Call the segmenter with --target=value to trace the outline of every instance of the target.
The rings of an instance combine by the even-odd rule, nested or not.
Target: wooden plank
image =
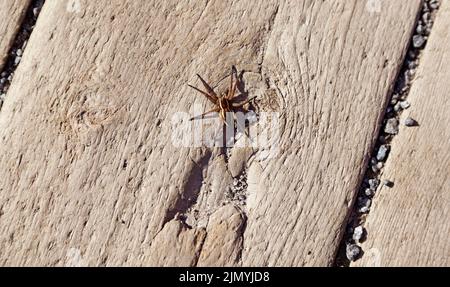
[[[333,264],[347,216],[365,166],[381,115],[380,110],[386,103],[386,96],[402,58],[419,5],[419,1],[384,2],[379,14],[370,9],[364,1],[336,1],[326,2],[310,1],[302,3],[301,12],[288,5],[280,7],[271,35],[264,60],[268,77],[282,96],[286,113],[281,142],[283,153],[273,161],[259,163],[250,167],[250,182],[259,182],[248,191],[255,197],[248,220],[244,241],[243,265],[296,266],[327,266]],[[294,15],[302,15],[296,22]]]
[[[373,142],[392,82],[403,57],[420,4],[419,0],[388,1],[378,12],[359,0],[305,1],[112,1],[86,1],[69,7],[61,1],[46,2],[0,116],[0,163],[4,168],[0,170],[0,261],[2,265],[287,265],[332,265],[346,218]],[[264,159],[265,151],[233,148],[228,162],[219,148],[178,148],[171,143],[173,114],[190,109],[194,102],[210,107],[208,103],[187,87],[186,83],[195,83],[197,72],[215,84],[227,74],[232,63],[244,71],[244,82],[251,95],[258,95],[259,111],[280,111],[279,155]],[[227,193],[238,185],[249,198],[227,199]],[[183,258],[175,258],[180,251]]]
[[[428,44],[423,56],[408,100],[412,107],[403,113],[401,121],[404,122],[406,118],[411,117],[419,123],[418,127],[410,128],[403,126],[392,144],[391,153],[384,172],[383,177],[394,182],[393,188],[383,187],[379,190],[367,222],[368,241],[363,244],[366,255],[355,266],[450,266],[450,125],[450,105],[448,80],[450,76],[450,2],[443,1]]]
[[[22,19],[26,14],[27,9],[31,1],[32,0],[16,0],[12,1],[8,0],[0,0],[0,19],[3,19],[0,22],[0,70],[5,63],[6,58],[10,49],[12,45],[16,34],[21,24]]]

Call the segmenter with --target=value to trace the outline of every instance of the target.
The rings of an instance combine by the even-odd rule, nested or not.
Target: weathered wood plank
[[[282,137],[283,154],[275,160],[256,164],[249,168],[254,172],[248,181],[259,182],[258,187],[250,190],[256,199],[252,205],[244,240],[243,265],[254,265],[322,266],[333,264],[346,217],[361,178],[372,143],[376,135],[381,112],[386,102],[386,96],[402,57],[420,1],[389,1],[384,3],[377,12],[364,1],[333,1],[329,2],[305,1],[299,12],[288,5],[281,5],[272,31],[264,61],[268,77],[283,97],[285,104],[286,120]],[[294,15],[302,15],[296,21]]]
[[[0,163],[4,168],[0,170],[0,261],[2,265],[328,265],[333,261],[345,220],[374,139],[389,90],[408,42],[420,1],[390,1],[376,9],[359,0],[301,1],[226,1],[130,1],[80,1],[78,7],[69,7],[61,1],[46,2],[0,116]],[[189,110],[194,102],[208,104],[185,85],[194,82],[196,72],[215,83],[226,75],[232,63],[244,71],[245,83],[251,94],[260,96],[257,102],[261,112],[273,110],[281,113],[280,152],[276,157],[263,160],[264,151],[233,148],[228,164],[220,149],[198,148],[176,148],[171,142],[173,113]],[[238,208],[227,202],[226,193],[243,169],[248,176],[241,185],[247,189],[246,207]],[[180,251],[183,258],[175,258]]]
[[[13,42],[16,34],[20,26],[22,20],[25,15],[31,0],[0,0],[0,62],[0,70],[5,63],[6,58]]]
[[[450,76],[450,1],[442,1],[442,6],[440,10],[417,74],[417,78],[412,87],[409,99],[411,106],[402,116],[402,122],[409,116],[417,121],[420,126],[412,128],[402,127],[399,135],[393,140],[391,153],[383,177],[396,183],[393,188],[382,187],[379,191],[367,221],[368,241],[362,245],[366,253],[362,260],[354,265],[366,266],[450,266],[450,260],[450,112],[450,105],[448,80]]]

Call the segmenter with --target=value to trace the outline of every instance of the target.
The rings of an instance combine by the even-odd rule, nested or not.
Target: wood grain
[[[368,241],[362,245],[366,253],[362,260],[354,265],[363,266],[450,266],[450,260],[450,137],[450,105],[448,80],[450,76],[450,2],[443,1],[430,38],[419,67],[417,78],[412,87],[409,98],[412,107],[402,115],[402,123],[409,116],[419,123],[418,127],[409,128],[403,126],[392,144],[391,153],[383,177],[394,182],[394,188],[383,187],[379,190],[367,222]]]
[[[313,1],[87,1],[80,0],[75,8],[62,1],[46,1],[0,116],[0,165],[6,168],[0,169],[0,265],[6,265],[132,265],[207,265],[328,266],[333,262],[345,222],[375,137],[391,86],[403,58],[421,0],[386,1],[377,12],[367,8],[366,1],[357,0]],[[172,129],[171,120],[174,113],[190,110],[195,102],[209,108],[208,103],[187,87],[186,83],[197,84],[196,72],[215,84],[226,76],[232,63],[244,72],[243,79],[250,94],[258,96],[258,110],[279,112],[280,123],[279,153],[269,159],[265,150],[232,150],[229,160],[218,148],[177,148],[171,142]],[[247,174],[245,207],[226,198],[238,173]]]
[[[28,7],[31,1],[32,0],[0,0],[0,19],[2,19],[0,22],[0,70],[5,63],[6,58],[14,40],[14,38],[21,24],[21,22],[26,13]]]

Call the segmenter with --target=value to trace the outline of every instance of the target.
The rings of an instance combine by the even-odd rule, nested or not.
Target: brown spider
[[[235,66],[232,66],[231,80],[229,89],[223,94],[219,95],[211,88],[201,76],[197,74],[199,78],[206,90],[206,92],[199,89],[191,85],[187,85],[190,87],[204,95],[205,97],[215,105],[215,108],[199,116],[194,117],[189,120],[191,121],[197,118],[203,119],[207,115],[211,113],[219,113],[219,116],[223,123],[227,125],[226,116],[227,113],[233,113],[234,118],[235,117],[234,113],[250,102],[255,99],[255,97],[249,100],[242,102],[237,101],[236,91],[240,83]]]

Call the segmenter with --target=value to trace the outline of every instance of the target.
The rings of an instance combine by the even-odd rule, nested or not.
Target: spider
[[[236,95],[236,91],[240,83],[240,81],[237,75],[237,70],[235,66],[232,66],[231,80],[229,88],[224,94],[218,95],[214,90],[201,76],[197,74],[198,77],[206,90],[206,92],[201,90],[198,88],[191,85],[187,85],[203,95],[211,102],[215,105],[215,108],[199,116],[194,117],[189,120],[192,121],[198,118],[203,119],[207,115],[213,113],[219,113],[219,117],[226,126],[227,124],[226,117],[227,113],[232,113],[234,117],[236,117],[234,113],[243,107],[247,104],[253,101],[256,97],[250,99],[246,101],[240,102],[236,99],[240,98]]]

